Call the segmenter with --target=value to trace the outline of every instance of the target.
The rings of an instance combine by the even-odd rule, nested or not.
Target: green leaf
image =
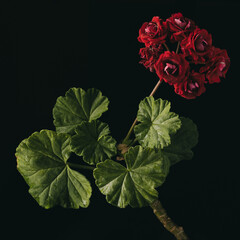
[[[62,133],[74,134],[74,129],[80,124],[84,121],[91,121],[99,118],[104,112],[108,110],[109,100],[104,96],[102,94],[99,90],[95,89],[88,89],[86,93],[82,88],[70,88],[66,93],[64,97],[60,96],[57,100],[53,110],[54,123],[57,132]]]
[[[128,153],[125,154],[126,168],[119,163],[109,160],[97,164],[97,168],[94,169],[94,176],[96,183],[100,190],[106,197],[107,201],[111,204],[118,207],[123,208],[129,205],[133,207],[142,207],[148,205],[158,198],[158,193],[156,188],[162,185],[168,173],[170,164],[167,158],[159,152],[156,152],[152,149],[144,149],[140,145],[129,149]]]
[[[63,207],[70,208],[88,207],[92,189],[88,180],[81,174],[73,170],[68,166],[67,161],[71,154],[70,145],[70,136],[66,134],[58,134],[53,131],[47,130],[41,130],[43,131],[33,133],[29,138],[22,141],[19,145],[16,151],[17,163],[17,168],[29,186],[30,187],[29,192],[38,203],[41,206],[45,208],[50,208],[56,205],[59,205]]]
[[[198,140],[198,132],[197,127],[193,122],[191,119],[187,118],[181,117],[182,126],[174,136],[173,135],[171,141],[172,143],[170,145],[162,150],[166,155],[169,159],[171,164],[172,165],[182,160],[189,160],[193,157],[193,153],[191,149],[192,148],[197,144]]]
[[[170,135],[175,133],[181,126],[181,122],[177,114],[170,112],[170,102],[160,99],[155,100],[152,96],[146,98],[140,102],[137,116],[137,120],[141,123],[136,125],[134,129],[135,135],[140,144],[144,147],[157,148],[163,148],[167,146],[171,143]]]
[[[73,136],[71,142],[71,147],[73,152],[80,156],[83,156],[83,160],[89,164],[95,164],[113,156],[117,153],[116,145],[116,141],[109,135],[110,131],[108,125],[97,120],[90,122],[84,122],[76,128],[76,135]]]

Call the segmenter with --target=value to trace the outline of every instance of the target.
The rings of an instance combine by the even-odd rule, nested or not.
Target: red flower
[[[187,99],[193,99],[205,92],[205,87],[204,82],[205,84],[205,78],[204,74],[202,74],[192,71],[185,79],[183,82],[178,83],[174,85],[175,92],[183,97]]]
[[[213,52],[211,58],[209,58],[209,59],[205,66],[201,67],[199,71],[202,73],[206,73],[206,77],[208,80],[210,84],[215,83],[219,83],[220,81],[220,77],[224,77],[225,79],[225,76],[229,68],[230,64],[230,57],[229,59],[226,49],[222,50],[218,48],[213,47]]]
[[[143,59],[138,63],[142,64],[152,72],[155,70],[154,67],[155,62],[157,61],[160,55],[163,51],[163,49],[162,45],[158,45],[160,46],[153,46],[142,48],[141,48],[139,52],[140,56]]]
[[[191,57],[193,61],[198,61],[205,62],[206,60],[206,56],[211,52],[212,42],[212,37],[205,29],[201,29],[197,28],[191,33],[190,34],[187,38],[183,39],[180,45],[181,45],[181,49],[184,54]]]
[[[176,41],[180,41],[187,37],[196,27],[195,23],[191,20],[183,16],[182,13],[174,13],[176,14],[172,14],[171,17],[166,20],[169,31],[173,34],[169,37],[172,42]]]
[[[161,54],[158,60],[155,64],[154,66],[157,74],[159,78],[170,84],[170,85],[181,82],[186,76],[188,73],[189,69],[189,65],[188,61],[185,60],[184,55],[180,54],[177,54],[174,52],[165,51],[163,54]]]
[[[153,17],[151,22],[145,22],[142,26],[139,31],[138,41],[146,44],[144,45],[147,47],[151,45],[159,44],[165,42],[165,38],[167,37],[167,26],[165,22],[163,22],[163,20],[158,17]]]

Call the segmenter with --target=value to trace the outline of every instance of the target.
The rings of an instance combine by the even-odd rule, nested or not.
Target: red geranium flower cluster
[[[212,45],[212,36],[204,29],[200,29],[192,20],[185,17],[180,13],[176,13],[164,21],[158,17],[153,17],[151,21],[143,24],[139,31],[138,41],[145,44],[145,47],[140,49],[141,64],[142,64],[152,72],[156,72],[158,77],[174,87],[175,92],[185,98],[189,99],[193,99],[205,92],[205,83],[219,83],[221,77],[224,77],[229,68],[230,62],[227,52],[228,51],[217,48]],[[170,51],[166,43],[167,39],[172,44],[177,43],[177,47],[176,52]],[[178,53],[180,49],[182,53]]]

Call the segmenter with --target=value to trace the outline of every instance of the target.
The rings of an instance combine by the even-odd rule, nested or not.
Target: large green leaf
[[[163,184],[168,173],[170,163],[169,162],[168,158],[160,153],[148,148],[144,150],[140,145],[130,149],[125,155],[125,159],[127,167],[125,167],[119,163],[109,160],[97,164],[97,167],[94,171],[94,177],[96,180],[96,184],[99,188],[101,192],[105,195],[108,202],[113,205],[123,208],[129,205],[133,207],[141,207],[146,206],[153,202],[158,197],[158,193],[155,188]]]
[[[84,122],[76,128],[76,135],[72,136],[71,145],[72,151],[76,153],[77,155],[82,156],[84,161],[90,164],[95,164],[113,156],[117,153],[116,145],[116,141],[109,135],[110,131],[108,125],[99,121],[100,120],[95,120],[91,122]]]
[[[140,144],[145,147],[156,148],[162,148],[168,146],[171,142],[170,135],[174,134],[181,126],[181,122],[177,114],[170,111],[170,102],[160,99],[155,100],[152,96],[146,98],[140,102],[137,116],[137,120],[141,123],[136,125],[134,129],[135,135]]]
[[[53,131],[47,130],[41,130],[43,131],[33,133],[29,138],[22,141],[16,150],[17,164],[17,168],[29,186],[30,187],[29,192],[40,205],[45,208],[50,208],[56,205],[58,205],[69,208],[88,207],[91,194],[91,187],[89,181],[81,174],[73,170],[68,166],[67,161],[70,156],[71,151],[70,148],[70,137],[66,134],[58,134]]]
[[[192,158],[193,157],[193,153],[191,149],[192,148],[197,144],[198,140],[198,134],[197,127],[193,122],[191,119],[187,118],[181,117],[182,126],[174,136],[172,136],[170,145],[162,150],[167,156],[169,159],[172,165],[182,160],[188,160]]]
[[[88,89],[86,93],[82,88],[70,88],[66,93],[64,97],[60,96],[57,100],[53,110],[54,123],[57,132],[72,134],[74,134],[74,129],[80,124],[84,121],[91,121],[99,118],[104,112],[108,110],[109,100],[104,96],[102,94],[99,90],[95,89]]]

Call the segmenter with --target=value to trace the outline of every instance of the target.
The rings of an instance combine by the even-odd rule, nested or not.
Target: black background
[[[206,93],[194,100],[187,100],[176,95],[170,86],[163,84],[155,96],[172,101],[172,110],[182,116],[189,117],[197,124],[200,136],[198,145],[194,148],[195,157],[190,161],[184,161],[172,167],[166,182],[159,190],[159,196],[168,213],[178,225],[183,225],[191,240],[220,239],[238,239],[239,203],[238,193],[239,189],[239,97],[239,10],[240,4],[236,1],[176,1],[172,0],[162,1],[143,0],[135,1],[48,1],[15,2],[11,1],[1,2],[0,28],[0,69],[2,118],[1,169],[1,235],[9,239],[15,236],[24,239],[157,239],[167,240],[175,238],[161,226],[150,208],[135,209],[129,208],[119,209],[109,205],[94,185],[90,206],[86,209],[72,210],[58,207],[48,210],[42,209],[28,193],[28,187],[16,169],[15,150],[21,140],[29,136],[32,132],[44,129],[54,129],[52,122],[52,109],[58,96],[63,95],[70,87],[99,88],[110,100],[109,111],[103,115],[102,120],[109,123],[113,137],[119,140],[124,137],[135,117],[139,101],[149,94],[158,80],[156,75],[151,73],[138,63],[139,59],[138,52],[142,45],[137,42],[138,31],[144,21],[149,21],[155,15],[165,19],[175,12],[181,12],[196,22],[199,27],[207,29],[213,35],[213,45],[227,50],[231,60],[231,66],[226,78],[219,84],[208,85]],[[93,182],[92,174],[86,171],[86,176]]]

